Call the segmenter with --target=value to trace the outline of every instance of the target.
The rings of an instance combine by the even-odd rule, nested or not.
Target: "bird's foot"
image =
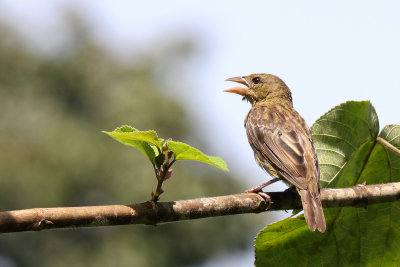
[[[255,193],[257,194],[263,198],[267,204],[267,206],[266,210],[268,210],[271,206],[273,203],[270,196],[266,193],[261,190],[255,190],[255,188],[251,188],[251,189],[244,191],[244,193]]]
[[[256,186],[244,191],[244,193],[255,193],[259,195],[268,203],[267,210],[270,208],[273,203],[270,196],[261,190],[264,188],[280,180],[279,178],[275,178],[268,181],[257,186]]]
[[[268,211],[273,203],[270,196],[264,192],[263,191],[260,191],[256,193],[261,196],[267,203],[268,207],[267,205],[266,211],[267,209]]]

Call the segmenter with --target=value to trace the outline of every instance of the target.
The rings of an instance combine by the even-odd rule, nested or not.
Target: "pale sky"
[[[109,1],[47,0],[25,1],[2,0],[0,6],[5,17],[18,23],[19,28],[43,47],[51,46],[63,39],[63,30],[58,11],[75,5],[94,30],[95,35],[103,44],[125,51],[134,48],[144,51],[157,48],[155,40],[182,34],[196,37],[202,55],[187,63],[184,84],[192,87],[181,88],[180,80],[169,79],[170,86],[185,90],[180,95],[199,122],[197,126],[204,131],[205,141],[214,146],[210,153],[223,157],[232,171],[249,178],[249,184],[262,182],[266,175],[255,163],[245,135],[243,120],[251,106],[238,96],[221,92],[234,84],[223,81],[229,77],[259,72],[271,73],[280,76],[292,90],[295,107],[310,125],[320,116],[333,107],[347,100],[371,100],[377,111],[382,126],[391,123],[400,123],[397,109],[400,93],[400,17],[398,13],[400,5],[395,1],[337,1],[328,3],[319,1],[168,1]]]
[[[230,171],[248,179],[248,186],[263,182],[268,176],[256,165],[243,128],[243,120],[250,107],[248,103],[242,102],[239,96],[221,92],[234,85],[223,80],[227,78],[258,72],[272,73],[281,77],[292,90],[295,107],[311,126],[317,118],[335,106],[347,100],[371,100],[377,111],[381,127],[393,123],[400,124],[399,109],[400,101],[400,4],[396,1],[199,1],[114,1],[42,0],[30,1],[0,0],[1,16],[18,23],[20,30],[44,47],[55,45],[63,38],[63,29],[58,15],[61,7],[77,6],[94,31],[96,37],[106,46],[126,50],[140,47],[139,52],[157,48],[155,41],[173,35],[185,34],[196,37],[202,55],[189,62],[184,74],[185,80],[184,85],[192,85],[188,88],[181,88],[180,80],[167,80],[171,88],[184,89],[179,96],[187,102],[187,108],[198,122],[197,127],[201,129],[212,151],[204,151],[226,159]],[[272,189],[282,189],[284,185],[274,185]]]

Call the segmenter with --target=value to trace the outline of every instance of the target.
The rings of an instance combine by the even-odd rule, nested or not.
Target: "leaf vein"
[[[394,125],[396,126],[392,127],[386,135],[388,137],[395,128],[399,128],[400,126],[400,125]]]
[[[324,118],[320,118],[322,119],[319,119],[319,121],[326,121],[342,125],[350,129],[350,130],[354,130],[355,129],[350,126],[339,121],[332,120]]]
[[[336,153],[340,155],[345,158],[346,158],[346,155],[340,152],[333,149],[321,148],[316,148],[317,152],[318,150],[327,151],[328,151]]]
[[[397,135],[393,137],[393,138],[387,141],[390,143],[394,140],[400,137],[400,135]]]
[[[340,137],[334,135],[324,134],[314,134],[314,136],[325,136],[335,138],[343,141],[350,145],[354,150],[358,149],[354,146],[356,145],[354,145],[348,141]]]
[[[347,110],[339,108],[335,109],[338,110],[343,111],[352,115],[360,120],[365,123],[370,131],[371,133],[372,131],[372,130],[369,124],[365,119],[358,116],[359,114],[351,112]]]
[[[342,169],[344,165],[342,166],[337,165],[332,163],[319,163],[319,165],[324,165],[333,166],[339,168],[341,170]]]

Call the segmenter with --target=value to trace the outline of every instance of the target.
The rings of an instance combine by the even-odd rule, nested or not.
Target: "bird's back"
[[[326,230],[326,225],[322,206],[319,195],[319,171],[317,155],[312,140],[311,133],[303,118],[290,106],[265,102],[254,105],[246,118],[245,123],[246,131],[249,142],[254,151],[256,159],[260,166],[273,176],[284,179],[296,187],[301,197],[303,205],[305,218],[311,230],[317,229],[322,232]]]
[[[300,189],[308,189],[310,180],[319,181],[319,174],[318,163],[315,150],[312,141],[310,131],[303,118],[292,108],[284,105],[267,103],[260,103],[251,109],[245,121],[246,132],[248,137],[249,142],[253,149],[257,160],[262,167],[266,168],[265,162],[271,166],[265,170],[276,177],[275,173],[271,173],[271,167],[283,178]]]

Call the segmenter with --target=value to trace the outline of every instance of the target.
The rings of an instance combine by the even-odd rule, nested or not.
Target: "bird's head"
[[[232,81],[240,83],[246,86],[245,87],[241,86],[235,87],[225,90],[225,92],[229,92],[238,94],[243,96],[243,99],[246,99],[253,105],[259,102],[270,101],[277,101],[285,103],[292,105],[292,99],[290,90],[287,86],[279,77],[269,74],[253,74],[246,76],[242,76],[226,79],[226,81]]]

